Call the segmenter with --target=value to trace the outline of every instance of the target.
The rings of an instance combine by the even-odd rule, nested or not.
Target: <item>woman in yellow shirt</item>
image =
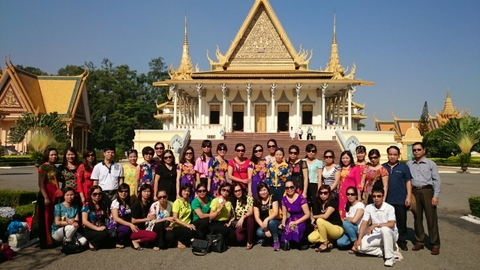
[[[172,229],[173,234],[175,238],[178,242],[177,247],[183,249],[190,245],[191,239],[194,237],[196,228],[195,229],[195,225],[191,224],[191,216],[192,212],[189,200],[190,195],[192,191],[192,186],[187,183],[181,186],[179,192],[180,196],[173,204],[172,209],[174,221],[170,226]]]
[[[222,234],[227,244],[232,242],[235,238],[235,229],[231,226],[232,222],[235,218],[231,201],[230,202],[229,197],[231,190],[231,183],[225,182],[219,186],[220,195],[217,198],[213,199],[210,208],[210,219],[211,221],[209,229],[213,234]]]

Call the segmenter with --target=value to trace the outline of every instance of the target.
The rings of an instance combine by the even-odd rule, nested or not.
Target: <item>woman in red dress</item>
[[[88,201],[89,195],[90,190],[93,185],[93,181],[90,179],[93,169],[97,162],[96,159],[96,152],[90,149],[84,149],[82,155],[83,157],[82,164],[79,165],[77,169],[76,177],[78,185],[77,186],[77,192],[79,193],[82,205]]]
[[[39,232],[40,247],[43,249],[52,247],[54,242],[51,236],[51,226],[54,220],[54,207],[57,202],[57,198],[62,198],[63,195],[59,188],[59,184],[57,179],[59,171],[55,164],[58,160],[58,151],[54,148],[49,148],[44,152],[44,156],[41,164],[38,169],[38,180],[39,192],[37,201],[36,214],[35,214],[38,218],[40,234]]]

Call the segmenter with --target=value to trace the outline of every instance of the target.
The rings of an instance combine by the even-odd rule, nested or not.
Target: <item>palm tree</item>
[[[445,137],[445,140],[454,143],[460,147],[461,153],[459,156],[462,169],[465,172],[467,169],[471,159],[471,150],[474,145],[480,142],[480,122],[478,118],[469,116],[464,118],[458,119],[453,118],[448,121],[445,125],[441,127],[442,133]]]
[[[62,143],[70,141],[67,130],[66,124],[59,116],[57,112],[47,114],[43,114],[36,116],[30,112],[25,112],[19,118],[9,134],[9,138],[8,139],[10,143],[18,143],[22,142],[25,138],[26,134],[33,128],[48,128],[51,132],[56,142]]]

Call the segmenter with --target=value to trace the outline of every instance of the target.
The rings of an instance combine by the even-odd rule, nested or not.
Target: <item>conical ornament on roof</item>
[[[452,101],[450,95],[450,90],[448,86],[447,91],[447,95],[445,100],[443,109],[440,114],[447,116],[452,116],[458,114],[453,106]]]
[[[174,70],[173,63],[170,67],[168,72],[172,80],[191,80],[192,78],[191,76],[193,72],[193,67],[189,53],[188,39],[187,30],[187,19],[185,15],[184,32],[184,40],[181,61],[179,67],[177,71]]]
[[[326,72],[330,72],[334,73],[332,79],[340,79],[344,77],[345,75],[345,70],[341,65],[338,53],[338,48],[336,36],[336,14],[334,14],[334,22],[333,35],[331,51],[330,59],[327,65],[325,70]]]

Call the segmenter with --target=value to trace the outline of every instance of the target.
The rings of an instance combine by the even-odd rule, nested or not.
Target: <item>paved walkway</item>
[[[19,252],[13,260],[0,264],[0,269],[55,269],[69,267],[77,269],[208,269],[219,268],[219,264],[232,269],[290,269],[294,268],[315,269],[326,267],[340,269],[384,269],[382,259],[369,257],[359,257],[351,255],[344,251],[335,250],[327,254],[316,253],[312,250],[305,251],[273,252],[271,248],[255,246],[252,250],[248,251],[240,247],[235,247],[222,254],[209,254],[204,257],[197,257],[191,254],[190,250],[184,250],[172,249],[165,251],[144,250],[139,252],[129,248],[122,250],[100,250],[96,252],[86,251],[80,254],[66,256],[60,253],[59,249],[47,250],[42,250],[37,247],[30,247]],[[469,213],[468,197],[475,195],[480,195],[480,177],[476,174],[460,174],[442,173],[442,191],[440,197],[439,216],[439,224],[442,243],[440,256],[432,256],[428,250],[402,252],[404,260],[396,263],[395,268],[402,269],[478,269],[480,250],[478,246],[480,242],[480,225],[471,223],[459,218],[463,215]],[[24,169],[0,170],[0,189],[6,188],[36,190],[36,174],[34,168]],[[413,228],[413,216],[409,212],[408,219],[408,227]],[[411,228],[409,238],[413,240],[413,232]],[[413,245],[409,242],[409,249]]]

